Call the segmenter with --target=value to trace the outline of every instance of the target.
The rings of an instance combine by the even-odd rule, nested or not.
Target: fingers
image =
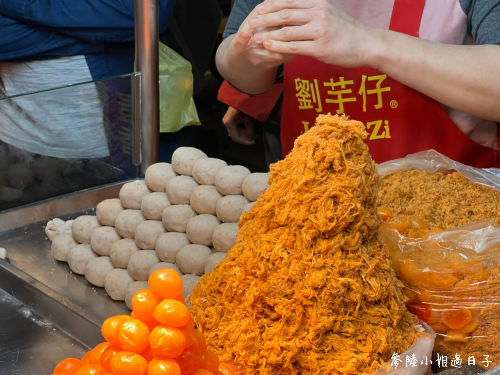
[[[231,48],[236,52],[244,52],[248,47],[248,46],[252,39],[252,35],[250,31],[248,30],[240,30],[235,36],[232,41],[231,44]]]
[[[289,41],[297,41],[314,40],[320,32],[310,27],[302,26],[289,26],[275,31],[269,31],[256,33],[253,37],[255,42],[261,44],[266,40],[291,42]]]
[[[310,11],[289,9],[283,9],[276,12],[261,15],[254,17],[249,20],[249,24],[251,28],[269,27],[273,27],[285,25],[302,25],[309,22],[313,19],[314,13]]]
[[[309,9],[314,7],[320,1],[316,0],[268,0],[263,3],[257,7],[257,12],[260,14],[265,14],[270,13],[277,12],[284,9]]]
[[[232,140],[239,143],[237,140],[239,136],[239,131],[237,123],[234,119],[230,119],[229,121],[224,121],[225,119],[223,121],[224,124],[228,133],[228,136],[232,138]]]
[[[245,129],[238,129],[240,130],[239,135],[240,143],[247,145],[251,145],[255,144],[255,138],[256,138],[254,130],[254,125],[253,121],[250,117],[246,116],[245,117],[244,121]]]
[[[254,126],[253,122],[251,118],[243,114],[238,111],[238,115],[231,118],[229,113],[227,113],[223,120],[223,122],[228,132],[228,134],[234,142],[239,143],[245,145],[251,145],[255,144],[255,139]],[[246,127],[243,129],[239,128],[239,124],[242,124]]]
[[[312,56],[316,53],[315,48],[312,41],[296,41],[288,42],[269,40],[265,40],[263,45],[266,49],[272,52],[284,54],[290,54],[299,55]]]
[[[281,64],[284,58],[283,54],[270,52],[270,51],[262,47],[262,44],[257,44],[255,45],[259,47],[258,48],[254,48],[252,52],[253,52],[254,56],[254,61],[258,61],[261,63],[267,63],[265,64],[271,66],[275,67]]]
[[[253,130],[251,131],[246,128],[244,129],[240,129],[237,127],[235,131],[231,131],[230,136],[234,142],[239,143],[245,145],[251,145],[255,144],[255,135],[253,134]]]

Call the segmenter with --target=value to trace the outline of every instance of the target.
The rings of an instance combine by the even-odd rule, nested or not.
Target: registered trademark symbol
[[[396,100],[392,100],[390,103],[391,108],[395,109],[396,108],[398,107],[398,102]]]

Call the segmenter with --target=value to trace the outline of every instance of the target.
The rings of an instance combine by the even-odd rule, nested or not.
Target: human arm
[[[257,15],[256,11],[253,6],[255,2],[244,0],[237,0],[233,8],[226,28],[225,35],[226,39],[222,42],[218,49],[216,59],[218,70],[223,77],[235,87],[241,91],[250,94],[260,94],[268,90],[276,80],[277,72],[277,67],[290,60],[295,56],[291,55],[286,55],[271,53],[262,46],[252,40],[252,32],[247,20]]]
[[[134,1],[130,0],[12,0],[0,0],[0,15],[30,26],[41,26],[52,29],[58,32],[91,42],[124,42],[134,40]],[[161,33],[166,30],[168,18],[172,15],[175,0],[159,0],[159,28]]]
[[[428,96],[449,107],[483,119],[500,122],[500,46],[494,45],[457,46],[440,44],[419,39],[400,34],[393,36],[386,31],[380,33],[379,39],[380,46],[372,51],[370,55],[371,61],[370,65],[406,85]]]
[[[254,41],[261,44],[271,52],[288,53],[311,56],[326,63],[349,67],[368,66],[379,70],[402,83],[448,106],[471,115],[487,120],[500,121],[500,56],[500,38],[496,40],[482,40],[476,36],[476,41],[485,45],[467,46],[444,45],[386,30],[370,28],[335,7],[327,0],[268,0],[258,7],[258,15],[248,21],[252,28],[269,27],[280,25],[286,25],[279,30],[254,34]],[[500,11],[500,3],[482,22],[493,22],[498,23]]]
[[[251,33],[245,30],[229,37],[222,42],[217,51],[216,58],[217,69],[222,76],[236,88],[243,92],[251,95],[260,94],[268,90],[274,82],[276,78],[277,66],[265,65],[254,63],[245,56],[244,52],[251,38]]]

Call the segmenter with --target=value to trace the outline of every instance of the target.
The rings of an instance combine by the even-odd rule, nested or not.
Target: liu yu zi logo
[[[376,111],[388,106],[392,109],[396,109],[399,106],[396,100],[384,101],[384,93],[391,92],[391,87],[384,85],[387,75],[380,75],[370,76],[362,75],[359,82],[352,80],[345,80],[345,77],[341,77],[337,80],[332,78],[327,82],[318,82],[318,79],[307,80],[299,78],[295,79],[296,96],[299,110],[305,110],[314,111],[318,114],[328,112],[340,114],[347,112],[357,103],[362,106],[362,111],[376,114]],[[366,123],[367,128],[370,133],[369,140],[374,140],[387,138],[391,138],[389,121],[383,119],[379,120],[375,119]],[[369,97],[375,98],[375,103],[372,108],[366,104]],[[310,121],[302,121],[306,133],[309,129]]]

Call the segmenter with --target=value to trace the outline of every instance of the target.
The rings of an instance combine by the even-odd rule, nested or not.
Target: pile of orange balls
[[[154,271],[148,282],[150,288],[137,292],[133,298],[133,311],[130,316],[120,315],[109,318],[103,323],[102,334],[106,341],[85,354],[81,360],[74,358],[65,359],[56,366],[53,375],[205,375],[238,375],[238,369],[232,364],[219,363],[218,355],[206,348],[206,341],[202,333],[195,329],[193,320],[182,296],[183,285],[180,277],[175,271],[168,269]]]

